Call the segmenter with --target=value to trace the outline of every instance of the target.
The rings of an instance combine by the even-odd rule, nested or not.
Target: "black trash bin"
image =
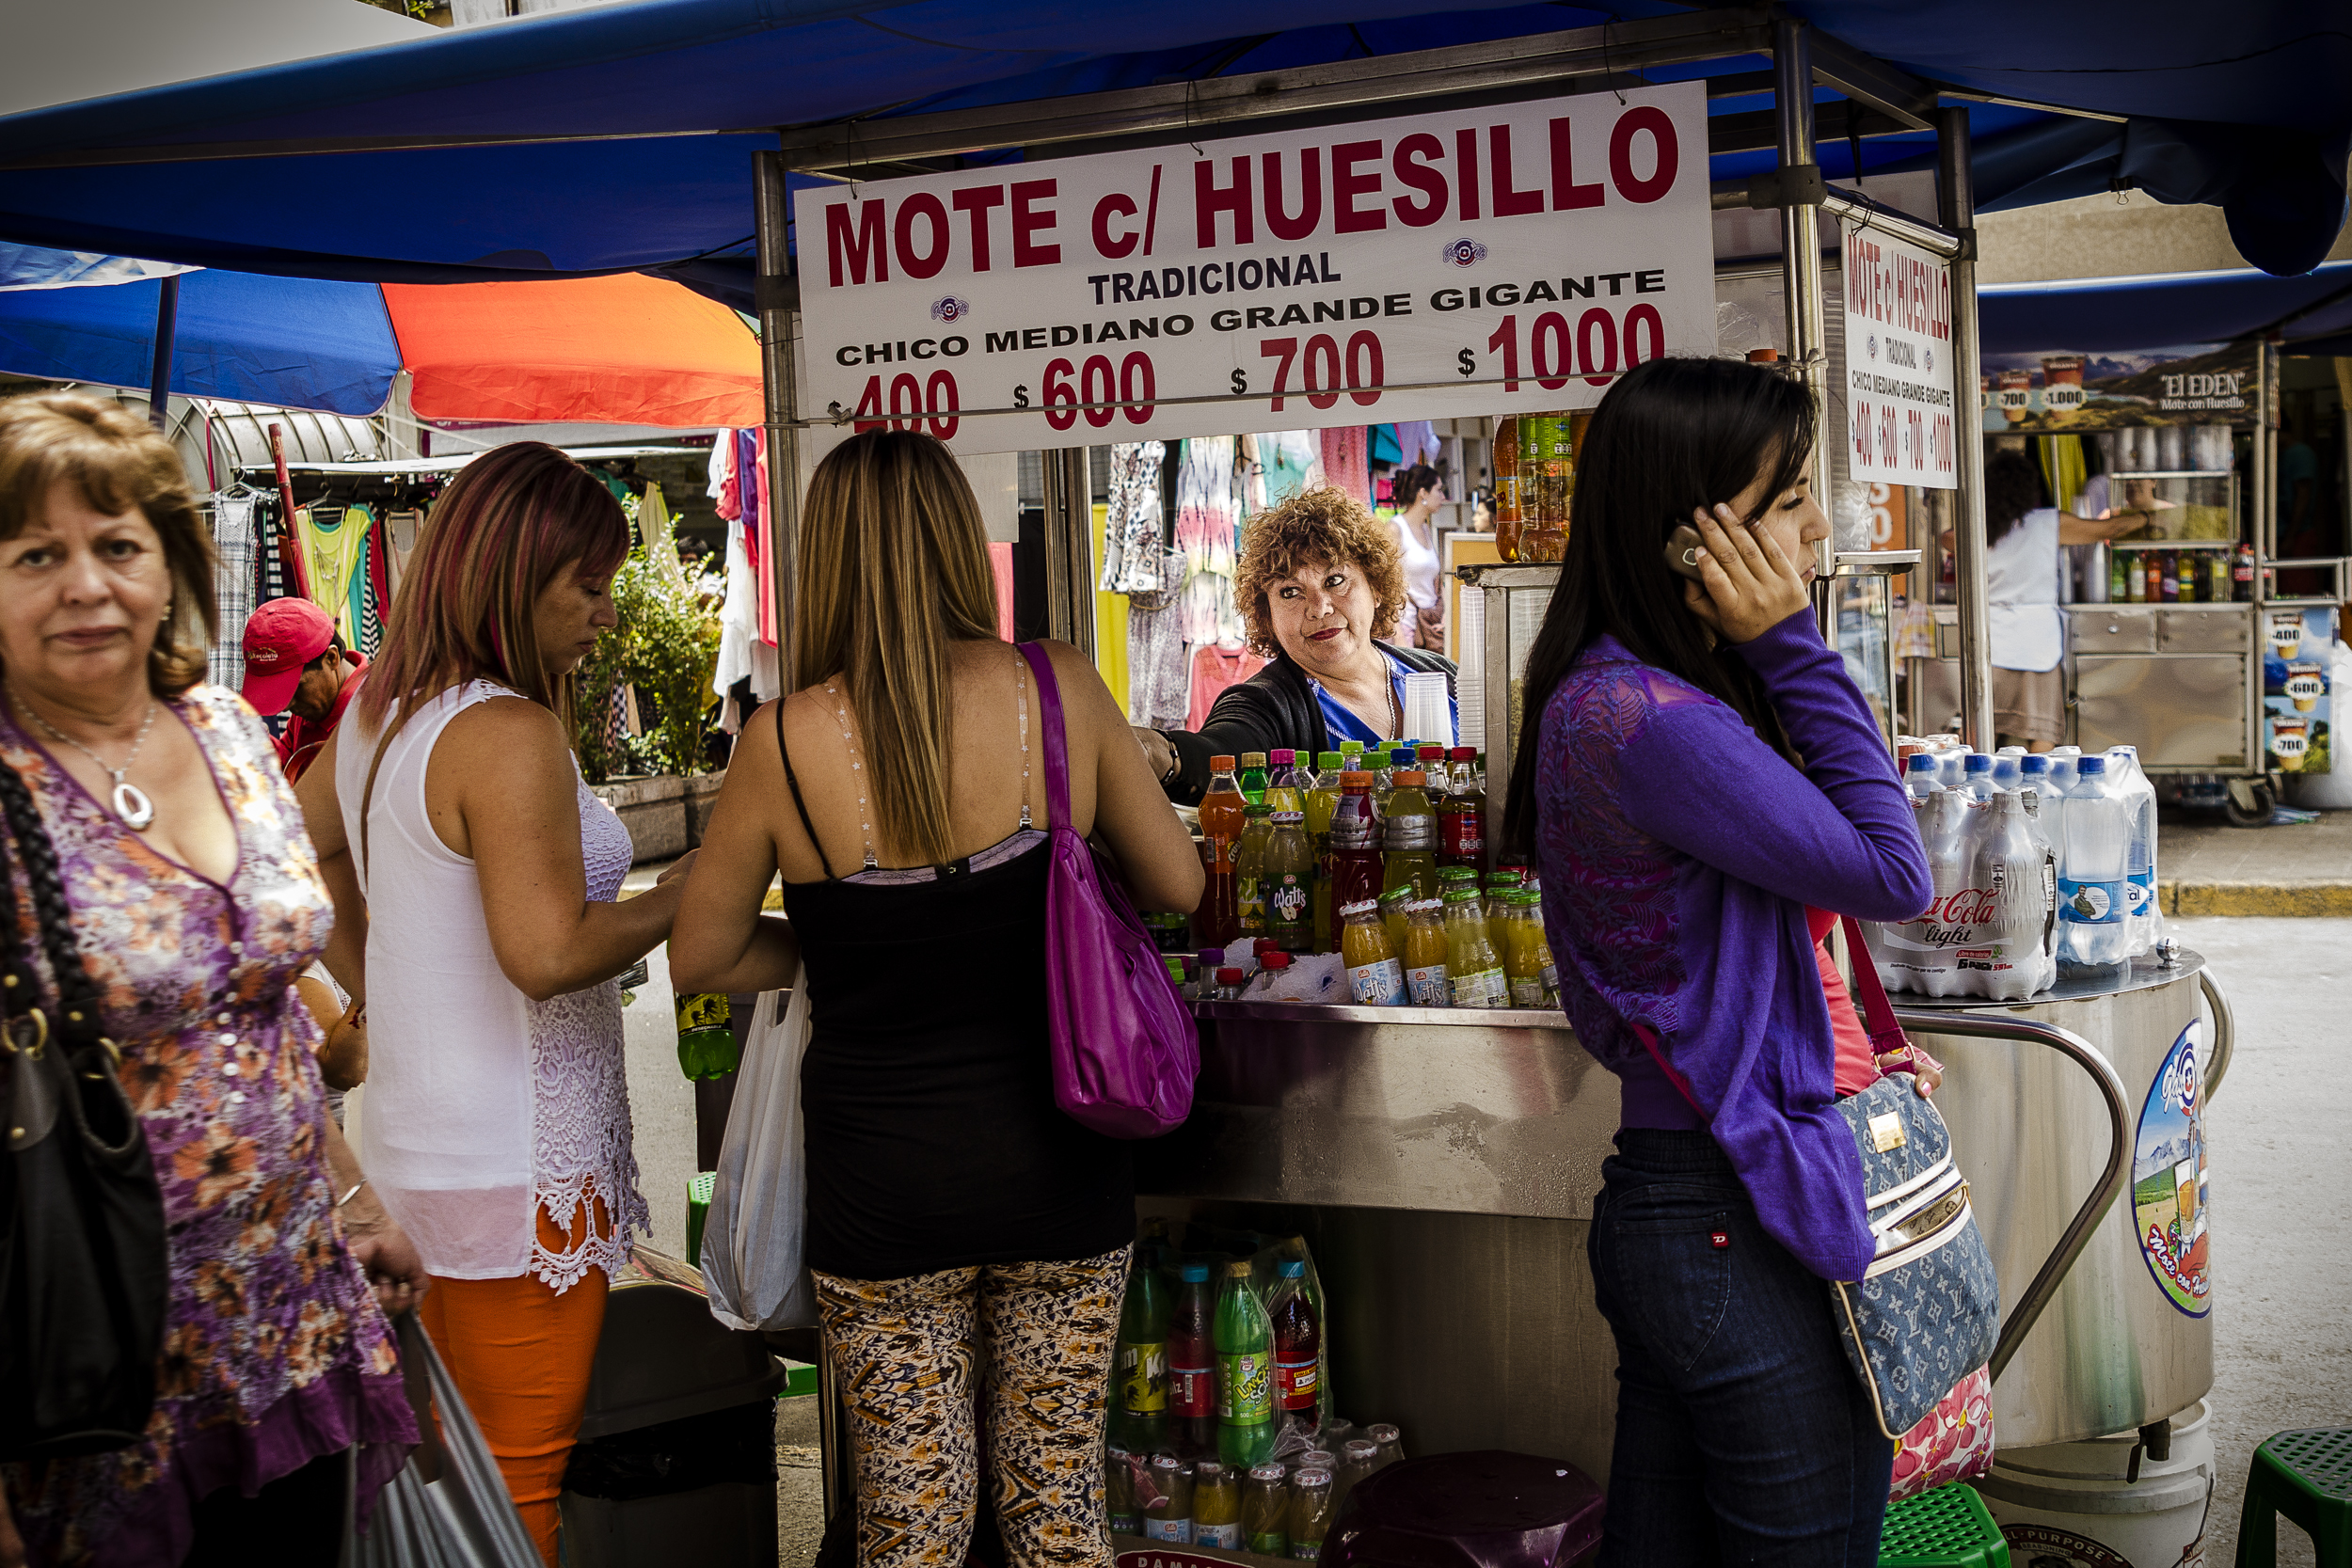
[[[756,1335],[729,1330],[712,1318],[703,1296],[660,1280],[625,1280],[611,1290],[578,1445],[567,1466],[562,1503],[567,1568],[635,1568],[647,1563],[676,1562],[721,1568],[772,1568],[778,1560],[773,1410],[787,1371]]]

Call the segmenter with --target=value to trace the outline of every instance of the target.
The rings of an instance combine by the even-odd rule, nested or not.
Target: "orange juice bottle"
[[[1407,925],[1403,953],[1410,1002],[1416,1006],[1452,1006],[1448,984],[1449,942],[1439,918],[1440,901],[1433,898],[1409,901],[1406,907]]]
[[[1206,888],[1196,916],[1197,935],[1203,945],[1226,947],[1241,936],[1235,849],[1247,824],[1247,803],[1235,777],[1235,757],[1232,755],[1212,756],[1213,780],[1199,808],[1200,825],[1211,852]]]
[[[1522,485],[1520,470],[1520,416],[1507,415],[1495,419],[1490,465],[1494,483],[1492,512],[1499,553],[1504,562],[1517,561],[1522,524]]]
[[[1405,1002],[1403,970],[1373,900],[1360,900],[1343,907],[1341,951],[1348,974],[1352,1001],[1361,1005],[1398,1006]]]

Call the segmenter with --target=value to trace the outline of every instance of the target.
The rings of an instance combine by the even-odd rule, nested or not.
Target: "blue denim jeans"
[[[1707,1132],[1625,1129],[1615,1138],[1619,1153],[1606,1161],[1588,1246],[1599,1307],[1618,1344],[1618,1403],[1601,1568],[1674,1568],[1701,1564],[1771,1564],[1780,1568],[1875,1568],[1894,1451],[1836,1337],[1827,1287],[1763,1229],[1744,1188]]]

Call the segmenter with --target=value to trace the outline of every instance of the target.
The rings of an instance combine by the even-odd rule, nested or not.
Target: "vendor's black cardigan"
[[[1273,660],[1248,680],[1229,688],[1217,697],[1202,732],[1169,731],[1166,733],[1181,763],[1177,774],[1165,786],[1169,800],[1180,805],[1198,804],[1211,781],[1210,757],[1289,748],[1308,756],[1333,749],[1320,703],[1303,670],[1279,650]],[[1411,647],[1386,645],[1408,671],[1444,673],[1453,694],[1456,666],[1441,654]]]

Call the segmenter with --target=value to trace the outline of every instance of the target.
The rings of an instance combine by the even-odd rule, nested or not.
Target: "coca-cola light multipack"
[[[2154,901],[2155,833],[2153,792],[2130,748],[2086,755],[2074,747],[2041,755],[2012,747],[1994,756],[1968,752],[1953,736],[1905,742],[1904,780],[1932,874],[1935,898],[1915,920],[1864,928],[1886,988],[1929,995],[2021,1000],[2048,988],[2062,968],[2094,970],[2119,964],[2153,947],[2161,923]]]

